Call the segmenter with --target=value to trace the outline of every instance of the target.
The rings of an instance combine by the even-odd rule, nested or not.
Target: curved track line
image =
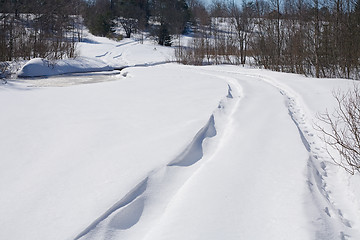
[[[350,230],[352,227],[350,221],[344,217],[341,209],[337,208],[335,203],[332,199],[330,190],[326,182],[326,178],[328,175],[326,167],[326,163],[329,158],[320,152],[321,147],[317,145],[313,138],[316,134],[312,132],[312,125],[307,122],[307,117],[302,105],[298,101],[296,95],[292,90],[278,82],[276,79],[258,74],[242,73],[238,71],[218,70],[211,70],[212,72],[227,73],[236,75],[240,74],[250,78],[254,78],[262,81],[277,89],[284,97],[286,105],[289,111],[289,115],[299,131],[299,135],[303,143],[304,147],[308,152],[309,156],[307,164],[307,181],[312,200],[313,203],[318,211],[319,218],[312,221],[321,229],[316,231],[316,239],[328,240],[329,239],[347,239],[350,235],[341,231],[345,229]]]
[[[331,190],[329,190],[325,179],[328,176],[325,161],[321,161],[320,159],[327,159],[327,156],[320,156],[322,155],[319,150],[321,147],[317,145],[313,138],[316,134],[311,132],[311,125],[307,121],[307,117],[302,105],[297,100],[296,94],[291,91],[274,79],[272,78],[259,75],[252,75],[246,74],[246,76],[261,80],[277,89],[284,96],[289,115],[298,129],[300,137],[306,150],[309,152],[309,157],[307,165],[308,170],[307,174],[309,190],[313,199],[313,202],[318,210],[320,217],[316,221],[322,229],[316,232],[316,239],[332,239],[337,238],[340,236],[344,236],[340,239],[345,239],[346,234],[342,231],[338,232],[339,226],[334,220],[334,218],[338,220],[347,228],[351,228],[350,221],[345,218],[342,214],[342,211],[335,206],[336,205],[331,199]]]
[[[104,57],[109,54],[109,51],[106,52],[100,55],[96,56],[95,57],[99,58]]]

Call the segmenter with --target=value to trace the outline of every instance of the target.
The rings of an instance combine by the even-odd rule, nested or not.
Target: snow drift
[[[59,75],[69,73],[82,73],[86,72],[109,71],[114,70],[114,68],[109,66],[104,62],[98,59],[87,58],[83,57],[80,57],[76,59],[71,59],[57,60],[53,62],[45,59],[37,58],[31,60],[26,63],[18,73],[18,77],[33,77],[48,76]]]

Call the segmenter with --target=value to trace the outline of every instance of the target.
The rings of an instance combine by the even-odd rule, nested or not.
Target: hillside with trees
[[[192,9],[195,14],[195,20],[198,38],[194,41],[190,49],[186,48],[179,50],[177,54],[179,62],[197,64],[203,64],[205,59],[207,63],[224,64],[241,64],[250,63],[271,70],[303,74],[309,76],[324,77],[359,78],[360,36],[360,2],[335,0],[331,1],[306,1],[296,0],[248,1],[244,0],[239,4],[235,1],[214,1],[210,8],[199,14],[196,9]],[[203,22],[204,16],[209,16],[207,21]]]
[[[39,57],[49,59],[69,58],[76,56],[75,43],[82,40],[82,23],[95,35],[101,36],[114,37],[116,29],[122,28],[125,36],[117,35],[120,39],[124,37],[130,38],[135,33],[140,32],[150,34],[160,45],[171,46],[174,39],[179,39],[182,34],[190,32],[194,39],[183,46],[177,45],[175,54],[177,61],[186,64],[250,64],[273,70],[302,74],[307,76],[326,77],[359,78],[360,34],[360,3],[348,0],[312,0],[308,1],[298,0],[247,0],[237,1],[215,0],[207,7],[199,0],[73,0],[69,1],[57,0],[16,1],[4,0],[0,2],[0,61],[24,60]]]
[[[5,0],[0,2],[0,61],[9,61],[30,59],[38,57],[50,59],[60,59],[66,57],[75,57],[75,43],[81,40],[81,7],[82,3],[78,0],[64,1],[59,0],[47,1],[42,1],[38,0],[34,1],[15,1]]]

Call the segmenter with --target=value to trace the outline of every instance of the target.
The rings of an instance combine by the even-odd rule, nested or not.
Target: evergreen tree
[[[117,18],[121,24],[125,31],[127,38],[130,38],[131,34],[139,29],[144,29],[147,24],[149,16],[148,4],[146,0],[119,0],[114,3],[114,14]]]
[[[171,35],[176,34],[180,34],[184,32],[186,28],[186,24],[190,17],[190,14],[188,6],[184,0],[152,0],[150,5],[151,9],[151,14],[154,18],[159,24],[155,29],[154,34],[157,36],[159,45],[171,45]]]
[[[86,10],[84,16],[85,24],[89,29],[92,34],[100,36],[106,36],[114,32],[113,14],[112,13],[111,7],[112,5],[110,1],[106,0],[97,0],[94,2],[88,2],[86,8]]]

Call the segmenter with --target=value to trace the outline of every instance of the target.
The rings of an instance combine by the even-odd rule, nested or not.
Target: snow
[[[85,30],[86,36],[83,41],[77,44],[77,48],[79,56],[74,59],[69,59],[49,61],[41,58],[36,58],[29,61],[18,71],[17,76],[24,78],[29,78],[45,76],[52,76],[73,73],[86,73],[100,71],[111,71],[115,69],[122,69],[131,66],[151,66],[165,63],[173,61],[173,49],[156,45],[151,41],[147,40],[141,45],[139,41],[132,39],[126,39],[120,42],[116,42],[109,39],[94,36]]]
[[[59,61],[52,70],[43,59],[32,59],[22,70],[20,75],[39,76],[79,72],[55,77],[10,80],[0,86],[1,115],[0,150],[0,239],[148,239],[343,239],[360,239],[360,175],[350,176],[345,171],[334,165],[324,149],[324,144],[313,127],[318,113],[337,106],[331,94],[334,89],[347,89],[352,87],[353,81],[341,79],[315,79],[302,76],[236,66],[213,66],[195,67],[169,63],[173,49],[159,47],[147,41],[143,44],[131,39],[118,42],[89,35],[85,41],[79,44],[80,58],[73,60]],[[122,71],[108,71],[104,73],[83,73],[92,70],[109,70],[126,66]]]
[[[31,77],[50,76],[63,74],[68,73],[95,72],[93,71],[108,71],[115,70],[104,62],[100,60],[90,58],[80,57],[79,58],[73,59],[58,60],[53,63],[47,60],[39,58],[35,58],[27,62],[18,73],[18,77]]]

